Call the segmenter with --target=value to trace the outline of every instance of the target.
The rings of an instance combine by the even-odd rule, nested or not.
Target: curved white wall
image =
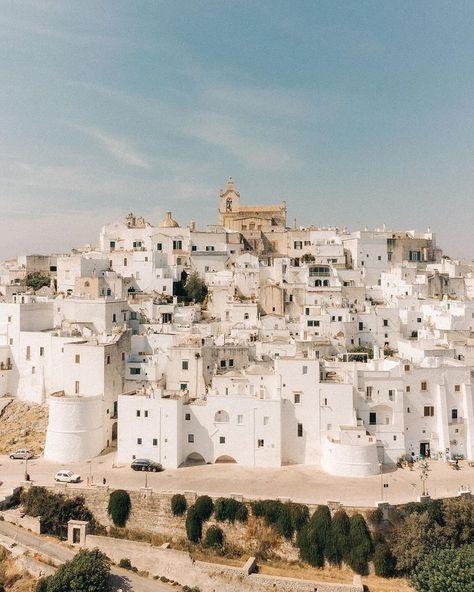
[[[53,397],[48,398],[49,410],[49,418],[44,455],[45,459],[62,462],[76,462],[92,458],[98,455],[104,447],[103,438],[103,426],[102,419],[103,413],[101,396],[91,397]]]
[[[359,444],[343,444],[339,442],[334,442],[327,439],[323,440],[321,465],[324,470],[330,474],[338,476],[355,477],[364,477],[378,474],[380,471],[377,453],[377,448],[375,443]]]

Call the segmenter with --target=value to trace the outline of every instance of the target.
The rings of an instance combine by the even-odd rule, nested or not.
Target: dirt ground
[[[36,455],[42,454],[44,448],[48,418],[48,410],[46,405],[40,405],[27,402],[12,400],[4,409],[0,417],[0,454],[8,454],[19,448],[28,448]]]
[[[33,577],[26,573],[21,573],[15,565],[11,558],[10,554],[2,547],[0,547],[0,583],[4,586],[5,592],[33,592],[35,589],[36,581]]]

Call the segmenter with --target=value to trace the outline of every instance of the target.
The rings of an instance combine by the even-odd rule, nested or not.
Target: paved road
[[[79,486],[86,487],[91,475],[95,483],[101,483],[104,477],[112,488],[136,489],[145,486],[145,482],[156,491],[193,491],[217,496],[239,493],[249,497],[289,497],[302,503],[325,503],[329,500],[339,501],[348,506],[373,507],[376,501],[380,501],[382,491],[385,500],[395,504],[415,500],[421,492],[421,482],[418,470],[401,469],[383,472],[382,480],[379,475],[366,478],[346,478],[329,476],[316,466],[295,465],[278,468],[258,468],[235,465],[207,465],[183,468],[150,474],[132,471],[128,465],[115,466],[115,453],[110,453],[94,459],[90,462],[74,463],[66,466],[46,461],[41,457],[28,462],[28,472],[36,485],[52,485],[55,472],[61,468],[70,468],[81,475],[83,480]],[[460,471],[454,471],[441,461],[433,461],[427,484],[428,490],[433,497],[446,497],[456,495],[460,485],[474,485],[474,469],[462,462]],[[24,460],[11,460],[6,456],[0,456],[0,496],[21,483],[25,468]],[[389,487],[381,487],[385,483]]]
[[[23,529],[17,526],[0,520],[0,536],[4,536],[14,541],[19,545],[27,548],[32,552],[45,556],[46,555],[62,563],[71,560],[75,554],[74,551],[62,545]],[[128,571],[112,566],[112,582],[115,589],[121,588],[124,592],[176,592],[176,588],[158,581],[148,580]]]

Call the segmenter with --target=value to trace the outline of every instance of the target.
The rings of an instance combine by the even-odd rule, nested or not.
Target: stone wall
[[[193,560],[189,553],[165,548],[154,547],[146,543],[133,542],[125,540],[91,535],[87,535],[85,545],[89,548],[98,548],[110,557],[115,563],[119,563],[120,559],[126,558],[130,560],[131,564],[141,570],[149,572],[150,576],[164,577],[178,582],[183,585],[196,586],[204,592],[236,592],[268,592],[278,590],[294,592],[364,592],[360,577],[354,577],[354,584],[343,584],[286,578],[255,574],[247,575],[243,567],[236,567]]]

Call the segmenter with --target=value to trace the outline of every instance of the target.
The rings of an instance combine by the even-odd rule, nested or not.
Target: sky
[[[474,186],[474,5],[472,1],[261,0],[78,0],[0,1],[0,259],[26,253],[62,252],[87,243],[97,244],[100,226],[134,212],[157,224],[168,209],[182,225],[216,223],[219,192],[231,175],[241,193],[242,204],[288,202],[288,223],[344,226],[352,230],[380,227],[436,231],[438,244],[451,256],[473,258]]]

